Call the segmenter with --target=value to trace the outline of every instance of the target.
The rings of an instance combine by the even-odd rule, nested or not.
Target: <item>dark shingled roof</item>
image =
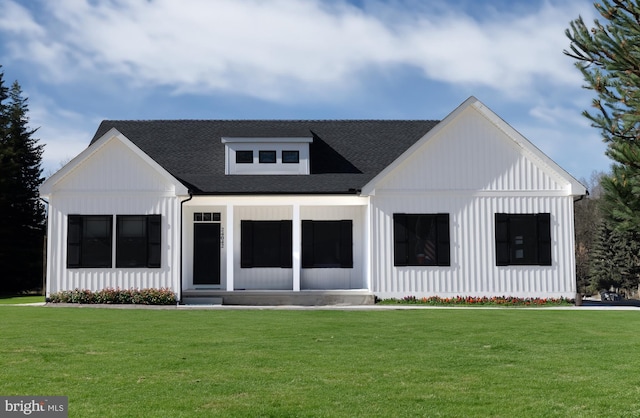
[[[323,121],[255,120],[167,120],[145,121],[107,121],[101,123],[92,141],[97,140],[112,128],[116,129],[191,190],[195,194],[297,194],[352,193],[360,189],[437,124],[434,120],[327,120]],[[225,175],[225,146],[221,141],[221,137],[314,137],[310,147],[310,175]]]

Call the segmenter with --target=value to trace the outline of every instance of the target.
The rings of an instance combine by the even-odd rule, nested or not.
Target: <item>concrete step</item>
[[[199,296],[195,297],[191,296],[189,297],[183,297],[182,304],[189,305],[223,305],[223,297],[215,297]]]
[[[265,306],[279,306],[283,305],[306,306],[347,305],[372,305],[376,302],[373,293],[364,290],[308,291],[284,291],[256,290],[247,291],[243,290],[230,292],[215,290],[192,290],[183,292],[182,304],[210,304]]]

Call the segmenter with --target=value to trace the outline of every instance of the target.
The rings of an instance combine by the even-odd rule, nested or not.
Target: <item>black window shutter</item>
[[[312,268],[314,263],[314,241],[313,232],[314,228],[313,221],[307,220],[303,220],[301,225],[302,225],[302,249],[302,268]]]
[[[500,213],[495,213],[495,231],[496,253],[496,265],[501,266],[510,265],[509,237],[509,219],[508,214]]]
[[[341,220],[340,223],[340,268],[353,268],[353,229],[351,220]]]
[[[552,265],[551,248],[551,220],[550,213],[541,213],[537,215],[538,250],[538,260],[540,265]]]
[[[280,221],[280,254],[281,258],[280,267],[283,268],[292,268],[292,221],[286,220]]]
[[[69,268],[80,267],[81,253],[82,227],[82,217],[75,215],[69,215],[68,218],[67,252],[67,267]]]
[[[436,215],[437,233],[437,266],[450,266],[450,240],[449,217],[449,213],[445,214],[440,214]]]
[[[152,268],[161,268],[161,215],[148,215],[147,220],[147,267]]]
[[[253,267],[253,222],[249,221],[241,220],[241,268],[249,268]]]
[[[394,228],[394,266],[406,266],[408,262],[408,245],[407,222],[407,216],[404,214],[393,214]]]

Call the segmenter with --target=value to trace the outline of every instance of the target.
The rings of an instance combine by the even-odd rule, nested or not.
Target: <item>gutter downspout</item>
[[[180,298],[177,302],[177,304],[182,304],[183,280],[183,243],[184,245],[183,238],[183,204],[188,201],[192,200],[193,196],[191,190],[188,190],[189,197],[187,199],[180,201],[180,249],[179,254],[180,260],[179,264],[180,268],[179,280],[180,290]]]
[[[572,202],[576,203],[584,199],[585,197],[590,195],[588,190],[585,187],[585,194],[580,196],[578,199],[574,199],[574,201]]]
[[[46,218],[45,216],[46,222],[44,227],[43,250],[43,273],[42,282],[43,286],[42,291],[44,297],[46,301],[47,287],[48,252],[48,248],[49,222],[50,224],[49,215],[49,202],[44,198],[39,196],[38,199],[44,203],[46,207]]]

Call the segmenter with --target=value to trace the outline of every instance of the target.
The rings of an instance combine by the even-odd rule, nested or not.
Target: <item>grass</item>
[[[5,304],[25,304],[36,303],[45,301],[45,297],[41,295],[31,295],[27,296],[21,295],[0,295],[0,305]]]
[[[549,417],[638,416],[640,412],[640,379],[634,369],[640,344],[640,316],[634,311],[596,311],[532,309],[451,309],[378,311],[164,310],[127,310],[82,308],[6,307],[1,308],[0,395],[68,395],[70,417],[107,417],[314,416],[438,416]]]

